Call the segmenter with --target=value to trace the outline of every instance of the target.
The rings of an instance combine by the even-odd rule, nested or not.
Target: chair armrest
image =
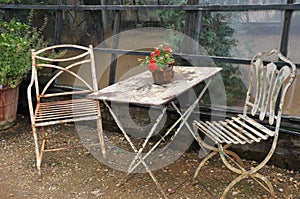
[[[34,113],[32,99],[32,88],[34,84],[35,80],[36,82],[35,76],[36,78],[35,70],[32,70],[31,76],[31,80],[27,88],[27,94],[28,104],[30,116],[31,122],[32,125],[34,122]]]

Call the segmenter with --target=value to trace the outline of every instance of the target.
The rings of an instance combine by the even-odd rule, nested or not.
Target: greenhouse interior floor
[[[124,172],[110,167],[97,160],[86,148],[80,148],[44,154],[42,165],[42,177],[40,180],[35,164],[35,154],[33,140],[29,118],[19,115],[16,124],[10,129],[0,132],[0,198],[80,198],[103,198],[107,199],[112,198],[164,198],[147,173],[139,173],[131,175],[129,179],[120,187],[116,186],[116,182],[124,175]],[[200,161],[197,150],[192,150],[184,153],[181,157],[171,164],[153,172],[163,189],[167,191],[170,188],[177,188],[175,193],[166,195],[170,198],[219,198],[222,192],[230,182],[236,175],[224,167],[217,156],[210,160],[202,169],[197,179],[197,183],[192,186],[192,180],[188,177],[195,169]],[[259,172],[269,178],[274,187],[276,198],[293,199],[299,198],[300,194],[300,175],[299,171],[288,170],[268,165]],[[255,182],[251,179],[246,179],[235,186],[233,190],[228,193],[228,198],[241,198],[245,199],[262,198],[270,198],[270,195]],[[56,132],[53,138],[66,143],[79,143],[80,139],[74,128],[74,124],[67,124],[48,128],[46,132]],[[118,133],[110,132],[105,132],[110,135],[110,139],[125,145],[125,141]],[[256,163],[253,161],[247,161],[248,166]]]

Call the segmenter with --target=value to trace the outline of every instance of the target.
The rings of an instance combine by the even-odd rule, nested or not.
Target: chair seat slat
[[[44,119],[46,120],[52,118],[69,117],[73,117],[80,116],[82,114],[87,114],[96,115],[95,112],[96,111],[77,111],[73,112],[63,112],[55,114],[40,114],[36,116],[36,120],[44,120]]]
[[[38,106],[36,111],[35,118],[36,122],[42,121],[53,120],[54,120],[77,117],[90,116],[97,115],[97,109],[96,102],[89,100],[85,100],[79,99],[81,100],[68,100],[64,102],[61,101],[56,104],[52,102],[48,104],[51,104],[50,108],[46,105],[49,103],[43,103]]]
[[[55,106],[65,104],[75,103],[74,102],[78,104],[83,103],[83,104],[87,103],[91,103],[95,101],[88,99],[84,98],[80,98],[78,99],[72,99],[68,100],[58,101],[42,102],[38,104],[41,106],[47,106],[47,107],[51,106]]]
[[[240,118],[237,118],[233,117],[232,119],[236,122],[240,124],[241,126],[245,128],[245,130],[249,130],[249,134],[251,132],[255,134],[257,136],[258,136],[263,139],[266,140],[268,137],[264,135],[248,125],[244,122],[240,120],[238,119]]]
[[[229,136],[232,138],[232,143],[236,144],[240,143],[241,144],[245,144],[246,142],[240,139],[239,138],[239,137],[235,135],[231,132],[222,126],[221,123],[215,122],[213,122],[214,124],[218,126],[218,128],[222,130],[222,132],[224,132]]]
[[[212,137],[215,142],[216,140],[216,143],[223,143],[227,141],[225,140],[224,139],[224,138],[214,131],[214,130],[211,126],[206,123],[201,121],[200,123],[204,126],[205,126],[207,133]]]
[[[54,117],[37,118],[36,120],[37,124],[39,122],[43,122],[57,120],[65,119],[80,118],[90,116],[94,116],[97,114],[85,113],[79,113],[81,114],[69,115],[58,115]]]
[[[37,109],[37,113],[45,113],[49,112],[54,114],[57,113],[62,112],[75,111],[84,109],[95,110],[97,109],[97,107],[95,103],[91,103],[89,104],[68,104],[53,106],[48,107],[46,106],[38,106]]]
[[[238,118],[239,117],[246,121],[252,125],[256,126],[258,128],[265,133],[272,137],[274,136],[274,131],[272,131],[259,123],[254,121],[254,120],[249,117],[245,115],[238,114]]]
[[[258,138],[254,136],[250,133],[246,131],[238,125],[236,123],[235,124],[233,120],[226,120],[229,124],[240,132],[241,132],[246,136],[250,138],[250,139],[255,141],[256,142],[260,142],[260,138]]]
[[[64,118],[57,120],[53,120],[41,122],[36,123],[35,125],[36,127],[43,126],[47,126],[51,125],[60,124],[71,122],[76,122],[85,121],[96,120],[100,117],[93,115],[95,116],[86,116],[71,118]]]
[[[233,143],[234,141],[225,133],[221,129],[220,130],[218,126],[213,123],[207,121],[206,123],[212,128],[213,128],[213,129],[216,135],[217,133],[218,137],[221,137],[223,141],[223,142],[228,143]]]
[[[218,138],[213,132],[208,129],[206,124],[204,122],[200,121],[198,124],[198,127],[202,130],[200,131],[205,132],[206,135],[212,140],[216,143],[222,143],[223,141]]]
[[[252,143],[254,141],[250,140],[241,133],[237,131],[233,128],[226,123],[228,122],[220,121],[220,123],[223,127],[227,129],[234,134],[243,140],[248,143]]]
[[[95,111],[97,109],[93,106],[85,106],[75,107],[69,106],[71,107],[64,107],[60,109],[59,110],[59,106],[57,109],[39,109],[41,108],[37,109],[37,110],[36,116],[43,115],[47,115],[45,114],[51,115],[51,114],[53,115],[63,113],[69,113],[82,111],[82,109],[87,109],[91,111]]]

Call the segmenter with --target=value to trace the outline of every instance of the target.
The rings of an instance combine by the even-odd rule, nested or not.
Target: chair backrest
[[[263,121],[265,117],[268,117],[270,125],[273,125],[275,119],[280,122],[282,112],[282,108],[284,103],[284,99],[288,89],[292,83],[295,78],[296,74],[296,67],[294,63],[290,60],[281,54],[276,48],[268,52],[263,52],[256,54],[253,58],[251,62],[250,69],[250,76],[249,83],[244,110],[244,115],[248,113],[248,109],[250,109],[252,116],[259,114],[259,119]],[[277,59],[275,63],[266,59],[270,59],[275,57]],[[252,92],[255,95],[251,95]]]
[[[32,68],[35,81],[36,95],[38,102],[43,98],[53,97],[66,95],[83,94],[87,94],[98,90],[98,86],[97,82],[95,64],[93,50],[92,46],[86,47],[78,45],[63,44],[61,45],[56,45],[44,48],[36,51],[33,48],[32,53]],[[59,77],[63,74],[67,76],[72,77],[75,81],[79,81],[83,86],[79,89],[74,89],[68,92],[50,93],[48,91],[50,87],[56,80]],[[38,71],[43,68],[49,68],[55,71],[54,75],[48,80],[43,88],[40,88],[38,78],[39,78]],[[87,67],[86,70],[89,74],[88,77],[83,77],[77,74],[76,67],[80,67],[82,66]],[[61,57],[57,57],[62,50],[64,52]]]

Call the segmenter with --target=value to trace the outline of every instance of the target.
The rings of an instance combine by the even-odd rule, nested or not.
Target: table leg
[[[146,170],[149,174],[152,179],[155,183],[156,185],[160,190],[160,191],[164,197],[165,198],[167,198],[167,196],[165,192],[163,190],[161,186],[148,166],[145,162],[144,159],[139,152],[135,146],[132,142],[130,138],[127,134],[125,130],[121,124],[117,117],[111,108],[105,100],[104,103],[109,110],[111,114],[118,126],[121,131],[133,150],[136,154],[136,158],[137,156],[138,158],[145,168]],[[157,122],[155,123],[159,123],[159,122],[161,119],[166,110],[164,107],[163,112],[160,116],[160,120]],[[152,133],[153,133],[155,129],[154,128]],[[158,124],[155,124],[156,127]],[[134,160],[132,161],[135,161],[135,157]],[[145,146],[147,144],[146,142]],[[150,138],[149,136],[149,138],[148,141]],[[132,169],[131,172],[133,171]]]
[[[143,156],[141,155],[149,140],[153,134],[158,125],[166,111],[167,106],[165,106],[161,114],[157,119],[151,130],[147,136],[141,148],[138,150],[132,142],[130,138],[123,127],[115,114],[111,108],[105,100],[104,103],[109,110],[116,123],[133,150],[136,154],[135,158],[132,161],[128,169],[127,176],[131,173],[142,163],[148,173],[157,186],[164,197],[167,198],[167,197],[161,186],[151,171],[149,167],[146,163],[145,160],[159,145],[171,132],[177,125],[181,120],[182,122],[174,134],[171,138],[171,142],[174,140],[176,136],[182,128],[184,124],[192,134],[194,137],[193,131],[187,121],[194,109],[198,104],[211,82],[211,79],[209,79],[205,86],[197,98],[189,108],[182,114],[179,109],[174,102],[171,102],[171,104],[175,109],[180,116],[178,120],[174,123],[162,137],[159,141],[157,141],[151,149]],[[168,145],[164,147],[164,151],[168,146]],[[135,161],[139,160],[137,163]]]
[[[198,103],[204,94],[210,84],[212,80],[210,78],[197,98],[189,108],[182,114],[179,110],[175,104],[176,103],[170,102],[175,105],[173,105],[175,109],[177,109],[180,116],[178,120],[173,124],[163,136],[160,140],[156,142],[152,148],[148,151],[148,153],[143,156],[143,160],[145,160],[159,145],[171,132],[177,125],[180,121],[183,121],[177,129],[173,136],[172,135],[171,141],[175,139],[176,136],[184,125],[188,125],[192,134],[194,136],[193,132],[187,122],[185,122],[189,117],[193,111],[194,109],[198,104]],[[141,161],[140,161],[132,167],[132,171],[133,170],[138,166],[140,165]],[[167,147],[166,145],[165,149]],[[163,150],[165,150],[164,148]]]
[[[134,164],[138,158],[138,156],[140,156],[147,144],[150,139],[155,131],[158,125],[162,119],[162,118],[166,111],[167,107],[168,106],[165,106],[162,111],[162,113],[161,113],[152,127],[149,133],[143,143],[141,148],[139,150],[135,157],[131,163],[128,170],[128,174],[129,174],[134,171],[133,170],[132,168]]]
[[[190,116],[193,111],[198,104],[200,100],[201,99],[208,88],[212,80],[210,79],[209,79],[205,86],[202,90],[200,94],[199,94],[197,98],[187,110],[186,111],[183,115],[181,112],[174,102],[171,102],[171,104],[176,111],[180,116],[179,121],[183,121],[182,122],[176,132],[173,137],[174,137],[173,140],[177,134],[181,129],[183,126],[184,125],[185,125],[193,136],[194,136],[193,130],[187,122],[187,120]],[[195,136],[194,138],[196,139]]]

